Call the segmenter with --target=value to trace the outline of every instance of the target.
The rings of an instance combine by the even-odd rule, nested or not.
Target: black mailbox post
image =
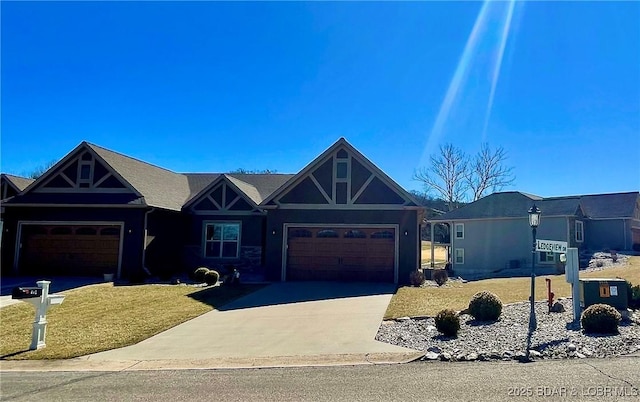
[[[21,299],[38,298],[42,296],[43,289],[39,287],[15,287],[12,291],[12,299]]]

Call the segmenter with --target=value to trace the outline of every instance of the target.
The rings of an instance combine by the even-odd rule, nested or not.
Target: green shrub
[[[432,277],[435,282],[440,286],[447,282],[448,278],[447,270],[443,269],[438,269],[433,272]]]
[[[419,287],[420,286],[425,282],[425,278],[424,273],[420,270],[415,270],[410,273],[410,284],[413,286]]]
[[[502,310],[502,303],[498,296],[491,292],[487,291],[483,291],[475,294],[470,301],[468,310],[470,315],[472,315],[476,320],[483,321],[494,321],[498,319]]]
[[[640,285],[633,286],[632,283],[627,280],[626,282],[627,290],[627,295],[628,307],[634,309],[640,308]]]
[[[457,335],[460,328],[460,320],[458,314],[453,310],[449,309],[445,309],[440,311],[435,318],[435,323],[437,330],[443,334],[443,335],[452,337]]]
[[[220,276],[218,272],[214,270],[210,270],[204,274],[204,281],[209,285],[215,285],[219,280]]]
[[[205,267],[199,267],[194,271],[193,276],[194,280],[195,280],[200,283],[205,281],[205,276],[210,270],[209,268]]]
[[[587,333],[614,334],[618,332],[618,325],[621,320],[621,314],[612,306],[605,304],[594,304],[585,309],[581,317],[581,323],[584,330]]]

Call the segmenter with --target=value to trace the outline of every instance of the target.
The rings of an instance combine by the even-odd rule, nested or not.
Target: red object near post
[[[549,314],[551,311],[552,307],[554,303],[554,294],[551,290],[551,279],[547,278],[545,280],[547,284],[548,300],[548,304]]]

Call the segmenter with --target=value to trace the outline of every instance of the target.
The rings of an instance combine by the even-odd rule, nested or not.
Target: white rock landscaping
[[[436,356],[441,360],[461,361],[486,360],[502,360],[521,359],[526,353],[528,330],[529,304],[525,302],[504,305],[499,321],[493,322],[478,322],[468,315],[461,315],[461,327],[456,338],[446,337],[436,331],[430,330],[435,324],[433,317],[424,318],[404,319],[400,321],[386,321],[380,326],[376,339],[380,341],[417,350],[428,352],[427,360],[435,360]],[[536,302],[536,311],[538,326],[531,339],[531,356],[538,359],[585,358],[598,358],[623,355],[640,351],[640,311],[633,312],[628,320],[623,320],[619,327],[619,335],[597,335],[585,334],[579,326],[574,325],[570,298],[557,300],[565,307],[564,312],[556,313],[548,313],[546,301]]]

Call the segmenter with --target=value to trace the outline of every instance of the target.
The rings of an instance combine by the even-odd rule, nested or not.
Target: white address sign
[[[567,243],[568,242],[537,239],[536,242],[536,251],[546,252],[559,253],[566,253],[568,247]]]

